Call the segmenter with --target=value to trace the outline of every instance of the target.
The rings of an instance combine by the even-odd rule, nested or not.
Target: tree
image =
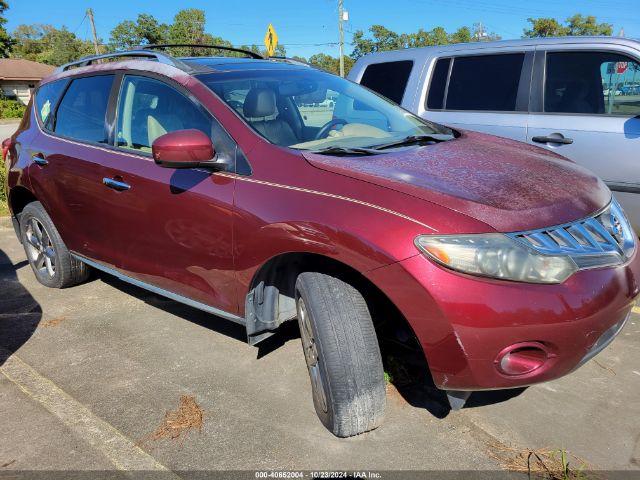
[[[175,15],[173,24],[169,28],[169,43],[184,44],[213,44],[215,40],[222,41],[222,39],[213,37],[212,35],[205,33],[205,25],[206,19],[204,10],[192,8],[181,10]],[[191,56],[206,55],[205,49],[201,49],[184,47],[175,49],[174,54],[181,56]]]
[[[319,53],[311,56],[308,61],[308,63],[318,68],[337,75],[339,74],[339,57],[334,57],[323,53]],[[350,70],[355,62],[352,58],[346,56],[344,57],[345,71],[345,75]]]
[[[472,41],[472,37],[471,30],[466,26],[458,29],[458,30],[449,36],[450,43],[468,43]]]
[[[7,31],[5,27],[7,20],[4,15],[5,11],[9,8],[9,6],[6,0],[0,0],[0,57],[4,58],[8,57],[11,52],[12,48],[14,44],[14,41]]]
[[[94,50],[91,42],[79,39],[65,27],[57,29],[50,25],[20,25],[14,30],[15,44],[13,51],[13,56],[57,66],[77,59],[83,56],[93,54]]]
[[[146,14],[139,14],[136,21],[126,20],[120,23],[111,31],[110,40],[110,45],[117,49],[127,49],[138,45],[166,43],[168,36],[169,29],[168,25],[159,23],[152,15]]]
[[[576,14],[566,20],[568,35],[576,36],[579,35],[596,35],[611,36],[613,32],[613,27],[611,24],[603,23],[597,23],[597,20],[595,16],[584,16],[580,14]]]
[[[567,35],[567,29],[563,26],[555,18],[528,18],[527,21],[532,24],[530,30],[524,29],[524,36],[529,38],[540,37],[555,37]]]
[[[365,32],[361,30],[354,31],[353,42],[354,47],[351,57],[355,59],[367,54],[379,51],[393,50],[407,48],[416,48],[429,46],[478,41],[495,40],[501,38],[493,33],[481,32],[476,28],[473,33],[469,27],[462,27],[450,34],[442,27],[438,26],[428,31],[421,29],[413,33],[398,34],[381,25],[374,25],[369,28],[370,36],[366,36]]]
[[[528,18],[527,20],[531,25],[531,29],[524,29],[524,37],[555,37],[564,36],[599,35],[610,36],[613,32],[613,25],[605,23],[598,23],[595,16],[584,16],[579,13],[567,18],[564,25],[554,18]]]

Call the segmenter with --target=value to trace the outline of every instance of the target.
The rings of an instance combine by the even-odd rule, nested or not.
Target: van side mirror
[[[215,162],[215,150],[211,139],[201,131],[196,129],[187,129],[170,132],[159,137],[152,143],[152,153],[155,163],[162,167],[169,168],[185,168],[208,167],[217,170],[221,170],[225,168],[227,164]]]

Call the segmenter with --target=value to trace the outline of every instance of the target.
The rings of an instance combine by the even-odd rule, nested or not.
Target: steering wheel
[[[335,126],[340,125],[345,125],[349,122],[339,118],[334,118],[321,127],[317,134],[316,133],[315,140],[323,139],[328,136],[328,134]]]

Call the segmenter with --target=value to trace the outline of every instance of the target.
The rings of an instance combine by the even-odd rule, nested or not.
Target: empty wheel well
[[[14,216],[18,217],[26,205],[32,202],[37,201],[37,198],[27,189],[23,187],[18,186],[10,190],[9,195],[9,204]]]
[[[276,327],[280,322],[296,318],[295,285],[298,275],[303,272],[319,272],[337,277],[355,287],[364,297],[370,310],[382,352],[386,370],[390,370],[393,377],[398,376],[392,372],[410,359],[412,363],[419,364],[421,368],[426,367],[426,360],[422,349],[411,327],[401,312],[381,290],[358,271],[347,265],[333,259],[320,255],[304,253],[288,253],[273,258],[264,264],[255,275],[250,288],[250,292],[262,284],[264,292],[268,292],[279,297],[273,302],[275,306],[273,313]]]

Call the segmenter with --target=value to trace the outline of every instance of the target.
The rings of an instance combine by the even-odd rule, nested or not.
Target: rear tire
[[[27,258],[38,281],[45,286],[53,288],[65,288],[81,283],[88,278],[90,271],[87,265],[72,257],[51,219],[40,202],[32,202],[25,207],[20,216],[20,234]]]
[[[383,365],[375,329],[365,299],[354,287],[337,278],[322,273],[306,272],[299,276],[296,283],[296,303],[304,353],[311,380],[314,404],[318,416],[327,429],[339,437],[349,437],[374,429],[382,423],[386,403]]]

